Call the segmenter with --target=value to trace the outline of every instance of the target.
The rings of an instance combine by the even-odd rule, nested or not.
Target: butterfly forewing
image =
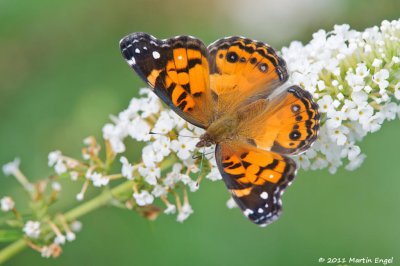
[[[159,40],[152,36],[145,33],[134,33],[122,39],[120,43],[120,49],[126,61],[149,86],[153,88],[155,93],[179,115],[191,123],[202,128],[206,128],[210,122],[213,111],[213,103],[209,83],[209,71],[206,47],[201,41],[195,38],[187,36],[178,36],[174,38],[163,40]]]
[[[287,80],[288,76],[285,61],[277,55],[273,49],[264,43],[241,37],[230,37],[221,39],[208,46],[210,57],[210,76],[211,88],[218,96],[218,109],[232,111],[260,97],[266,97],[276,88]]]

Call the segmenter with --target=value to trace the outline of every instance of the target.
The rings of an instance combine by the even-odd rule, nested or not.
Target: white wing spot
[[[140,54],[140,51],[137,47],[135,50],[135,53]]]
[[[259,208],[258,211],[258,213],[263,213],[265,211],[261,208]]]
[[[127,60],[128,64],[131,65],[131,66],[136,64],[136,61],[134,57],[130,58],[132,59]]]
[[[267,199],[268,197],[268,193],[264,191],[264,192],[261,193],[260,196],[262,199]]]
[[[147,50],[147,47],[145,46],[142,48],[145,50]]]
[[[152,54],[154,59],[156,59],[160,58],[160,53],[156,51],[152,51],[154,52]]]
[[[265,208],[268,208],[269,206],[267,202],[265,205]]]
[[[247,209],[244,211],[244,215],[248,216],[247,217],[252,214],[254,213],[251,209]]]

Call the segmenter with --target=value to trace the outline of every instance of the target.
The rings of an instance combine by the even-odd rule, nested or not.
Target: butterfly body
[[[148,34],[139,32],[131,34],[123,38],[120,43],[121,52],[127,62],[164,102],[186,121],[205,130],[196,146],[200,148],[216,145],[215,156],[218,168],[229,191],[241,210],[252,222],[264,226],[276,220],[282,211],[281,195],[295,177],[296,163],[287,155],[295,155],[307,150],[316,139],[319,126],[318,106],[314,103],[310,94],[297,86],[281,86],[287,81],[288,77],[285,61],[277,55],[273,49],[264,43],[241,37],[230,37],[219,40],[207,47],[198,39],[190,36],[178,36],[170,39],[160,40]]]
[[[218,119],[210,124],[205,133],[200,137],[200,142],[195,146],[200,147],[204,147],[204,146],[208,147],[214,144],[229,140],[232,140],[238,137],[235,131],[238,127],[238,119],[234,116],[226,116]]]

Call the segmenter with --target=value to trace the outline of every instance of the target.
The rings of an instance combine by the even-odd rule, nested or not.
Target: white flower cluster
[[[115,153],[121,153],[125,151],[124,140],[129,137],[137,141],[145,141],[149,143],[142,149],[142,163],[138,165],[132,165],[125,156],[121,156],[120,161],[122,165],[121,174],[129,180],[133,180],[135,170],[139,173],[145,184],[143,188],[132,193],[138,207],[152,204],[155,198],[163,198],[166,205],[165,213],[171,214],[176,212],[176,206],[166,200],[168,192],[178,187],[186,186],[192,193],[198,189],[198,181],[191,178],[199,174],[199,164],[200,158],[196,159],[193,158],[196,153],[196,145],[203,130],[195,127],[186,122],[172,111],[163,107],[158,97],[148,89],[140,89],[141,98],[133,98],[127,109],[119,113],[118,117],[112,117],[113,123],[106,124],[103,128],[103,137],[110,142],[112,148]],[[203,151],[208,154],[203,163],[207,163],[212,170],[206,177],[212,180],[221,179],[210,148]],[[184,221],[193,211],[188,202],[184,202],[183,206],[178,206],[178,212],[177,221]],[[176,158],[176,162],[169,173],[161,173],[160,165],[167,159],[172,157]]]
[[[351,30],[349,25],[335,26],[333,31],[329,32],[321,30],[313,34],[313,38],[310,43],[304,45],[299,42],[292,42],[289,47],[282,49],[282,54],[287,63],[291,76],[290,81],[295,84],[299,84],[311,93],[319,106],[322,117],[322,124],[318,140],[308,151],[297,158],[299,165],[304,169],[320,169],[327,168],[333,173],[346,162],[346,170],[352,170],[360,166],[366,156],[361,153],[360,147],[356,145],[367,133],[378,131],[385,120],[392,120],[400,115],[400,81],[400,20],[390,22],[383,21],[380,27],[369,28],[362,32]]]
[[[300,85],[311,93],[319,106],[321,115],[321,127],[318,140],[311,149],[296,158],[301,168],[313,170],[327,168],[333,174],[344,162],[348,171],[357,168],[363,161],[365,157],[357,143],[368,133],[377,131],[385,120],[393,120],[400,112],[398,101],[400,97],[400,58],[400,21],[388,22],[384,21],[380,28],[376,27],[360,32],[353,30],[347,25],[335,26],[332,32],[321,30],[314,34],[310,43],[306,45],[296,42],[291,43],[289,47],[282,49],[282,54],[286,61],[291,75],[291,82]],[[142,152],[142,161],[138,164],[131,164],[126,157],[120,157],[122,175],[129,180],[135,180],[138,185],[134,190],[133,198],[138,206],[145,206],[153,203],[156,198],[160,198],[166,205],[165,213],[174,213],[178,210],[177,221],[184,221],[193,211],[185,197],[183,204],[178,199],[174,205],[168,201],[168,195],[177,195],[176,188],[184,188],[184,196],[187,189],[193,192],[198,189],[198,181],[193,178],[199,175],[201,158],[193,159],[193,154],[206,153],[203,163],[208,171],[206,177],[212,180],[220,180],[221,176],[217,168],[212,148],[198,151],[195,146],[203,131],[189,124],[168,108],[164,108],[157,96],[148,89],[140,89],[141,98],[133,98],[126,110],[111,118],[113,123],[106,124],[103,128],[103,137],[108,140],[115,154],[122,154],[126,148],[124,142],[128,137],[138,141],[143,141],[147,143]],[[176,162],[166,174],[161,167],[168,159]],[[228,207],[234,207],[232,200],[228,200]]]
[[[53,151],[48,154],[48,166],[50,167],[54,167],[54,171],[59,175],[66,173],[68,170],[77,167],[78,163],[77,161],[71,158],[66,157],[58,150],[54,151]]]

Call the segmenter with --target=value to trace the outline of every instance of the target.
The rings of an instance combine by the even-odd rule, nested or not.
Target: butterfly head
[[[200,138],[200,140],[196,145],[197,148],[205,147],[209,147],[217,143],[215,141],[208,133],[204,133]]]

